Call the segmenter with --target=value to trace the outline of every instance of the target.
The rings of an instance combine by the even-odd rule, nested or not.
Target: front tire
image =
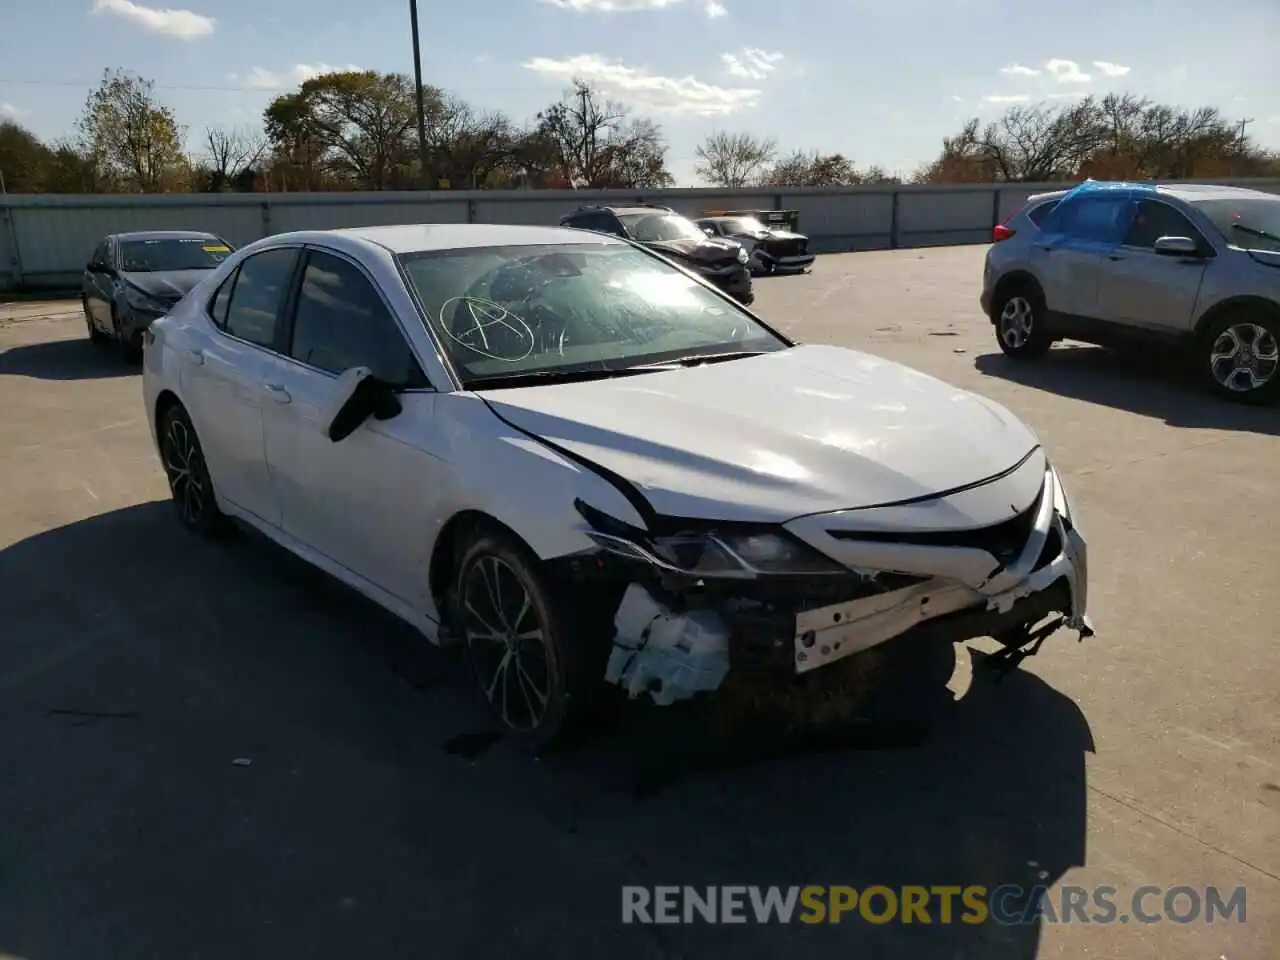
[[[1001,349],[1007,356],[1021,360],[1037,359],[1044,356],[1052,346],[1053,339],[1046,327],[1044,299],[1039,291],[1031,287],[1020,285],[1001,291],[995,299],[992,312],[998,342]]]
[[[185,409],[175,402],[162,415],[159,428],[161,458],[178,516],[184,527],[201,537],[214,537],[226,528],[226,519],[217,506],[213,486],[196,432]]]
[[[1200,339],[1197,351],[1202,375],[1209,389],[1218,396],[1233,402],[1259,404],[1274,400],[1280,390],[1280,316],[1245,309],[1234,310],[1211,323]]]
[[[455,586],[456,618],[473,679],[487,708],[505,735],[534,750],[564,745],[579,735],[603,687],[604,661],[608,648],[608,634],[592,638],[587,617],[564,616],[557,593],[539,568],[539,560],[514,537],[494,527],[478,530],[459,561]],[[598,639],[602,656],[590,657],[588,643]]]
[[[86,298],[82,298],[82,305],[89,339],[92,344],[100,346],[107,342],[109,337],[100,330],[93,321],[92,315]]]

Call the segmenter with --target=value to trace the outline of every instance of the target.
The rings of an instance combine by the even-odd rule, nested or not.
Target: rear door
[[[1041,232],[1031,242],[1029,264],[1044,289],[1047,309],[1063,318],[1097,318],[1100,310],[1098,299],[1099,283],[1127,228],[1133,205],[1125,194],[1098,193],[1068,198],[1060,202],[1044,219]]]
[[[1193,328],[1197,299],[1206,268],[1214,254],[1213,247],[1187,217],[1170,204],[1161,200],[1145,199],[1138,202],[1135,213],[1119,246],[1110,256],[1099,287],[1100,318],[1164,335],[1175,335],[1189,332]],[[1154,244],[1160,237],[1186,237],[1195,241],[1203,254],[1197,257],[1174,257],[1155,253]]]
[[[263,407],[266,375],[272,364],[273,351],[298,261],[299,248],[275,248],[248,256],[217,290],[205,308],[216,329],[180,357],[182,387],[216,487],[223,497],[271,525],[279,526],[281,513],[279,499],[267,467],[263,438]]]

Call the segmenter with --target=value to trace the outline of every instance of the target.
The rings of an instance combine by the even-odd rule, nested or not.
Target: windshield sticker
[[[475,353],[497,361],[514,363],[525,359],[532,354],[535,344],[534,333],[525,321],[499,304],[486,299],[462,296],[448,299],[440,308],[440,326],[451,339]],[[452,322],[446,318],[454,304]]]
[[[231,251],[228,246],[224,244],[209,244],[202,247],[202,251],[209,253],[227,253]]]

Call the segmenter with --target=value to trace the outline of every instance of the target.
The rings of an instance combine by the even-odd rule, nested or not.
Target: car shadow
[[[31,537],[0,551],[0,621],[6,625],[0,660],[0,768],[9,772],[0,795],[0,821],[12,827],[0,848],[0,947],[19,956],[193,955],[231,950],[252,958],[294,947],[313,957],[418,955],[425,923],[438,956],[517,948],[534,956],[567,956],[569,941],[620,959],[730,954],[745,957],[1034,958],[1038,951],[1040,923],[964,923],[958,894],[951,923],[942,923],[935,899],[931,924],[869,921],[854,910],[837,923],[624,925],[621,910],[624,885],[935,886],[1019,887],[1003,907],[1017,916],[1032,888],[1057,882],[1085,856],[1085,757],[1094,748],[1088,724],[1076,704],[1027,671],[1000,679],[980,669],[943,724],[916,746],[880,743],[771,757],[699,755],[660,789],[636,792],[636,757],[698,734],[665,720],[639,731],[629,720],[574,751],[539,759],[489,734],[457,662],[424,643],[417,633],[305,565],[247,535],[209,544],[184,533],[164,501],[119,510]],[[50,877],[76,877],[73,901]]]
[[[110,344],[96,345],[85,338],[36,342],[12,346],[0,352],[0,375],[23,376],[38,379],[67,381],[114,378],[139,374],[140,364],[124,356]]]
[[[1056,347],[1045,357],[1033,363],[1015,361],[998,352],[975,357],[974,366],[979,372],[1034,388],[1163,420],[1171,426],[1207,428],[1280,435],[1280,409],[1236,404],[1216,398],[1197,385],[1177,357],[1154,352],[1150,353],[1074,345]]]

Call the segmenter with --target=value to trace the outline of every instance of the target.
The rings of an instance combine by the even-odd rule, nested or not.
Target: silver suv
[[[1280,196],[1243,188],[1206,185],[1151,185],[1087,181],[1074,189],[1033,196],[1017,214],[996,228],[986,257],[981,305],[995,326],[1000,348],[1012,358],[1031,359],[1044,356],[1056,340],[1070,339],[1107,346],[1160,344],[1188,351],[1208,388],[1235,401],[1258,402],[1274,398],[1280,388]]]

